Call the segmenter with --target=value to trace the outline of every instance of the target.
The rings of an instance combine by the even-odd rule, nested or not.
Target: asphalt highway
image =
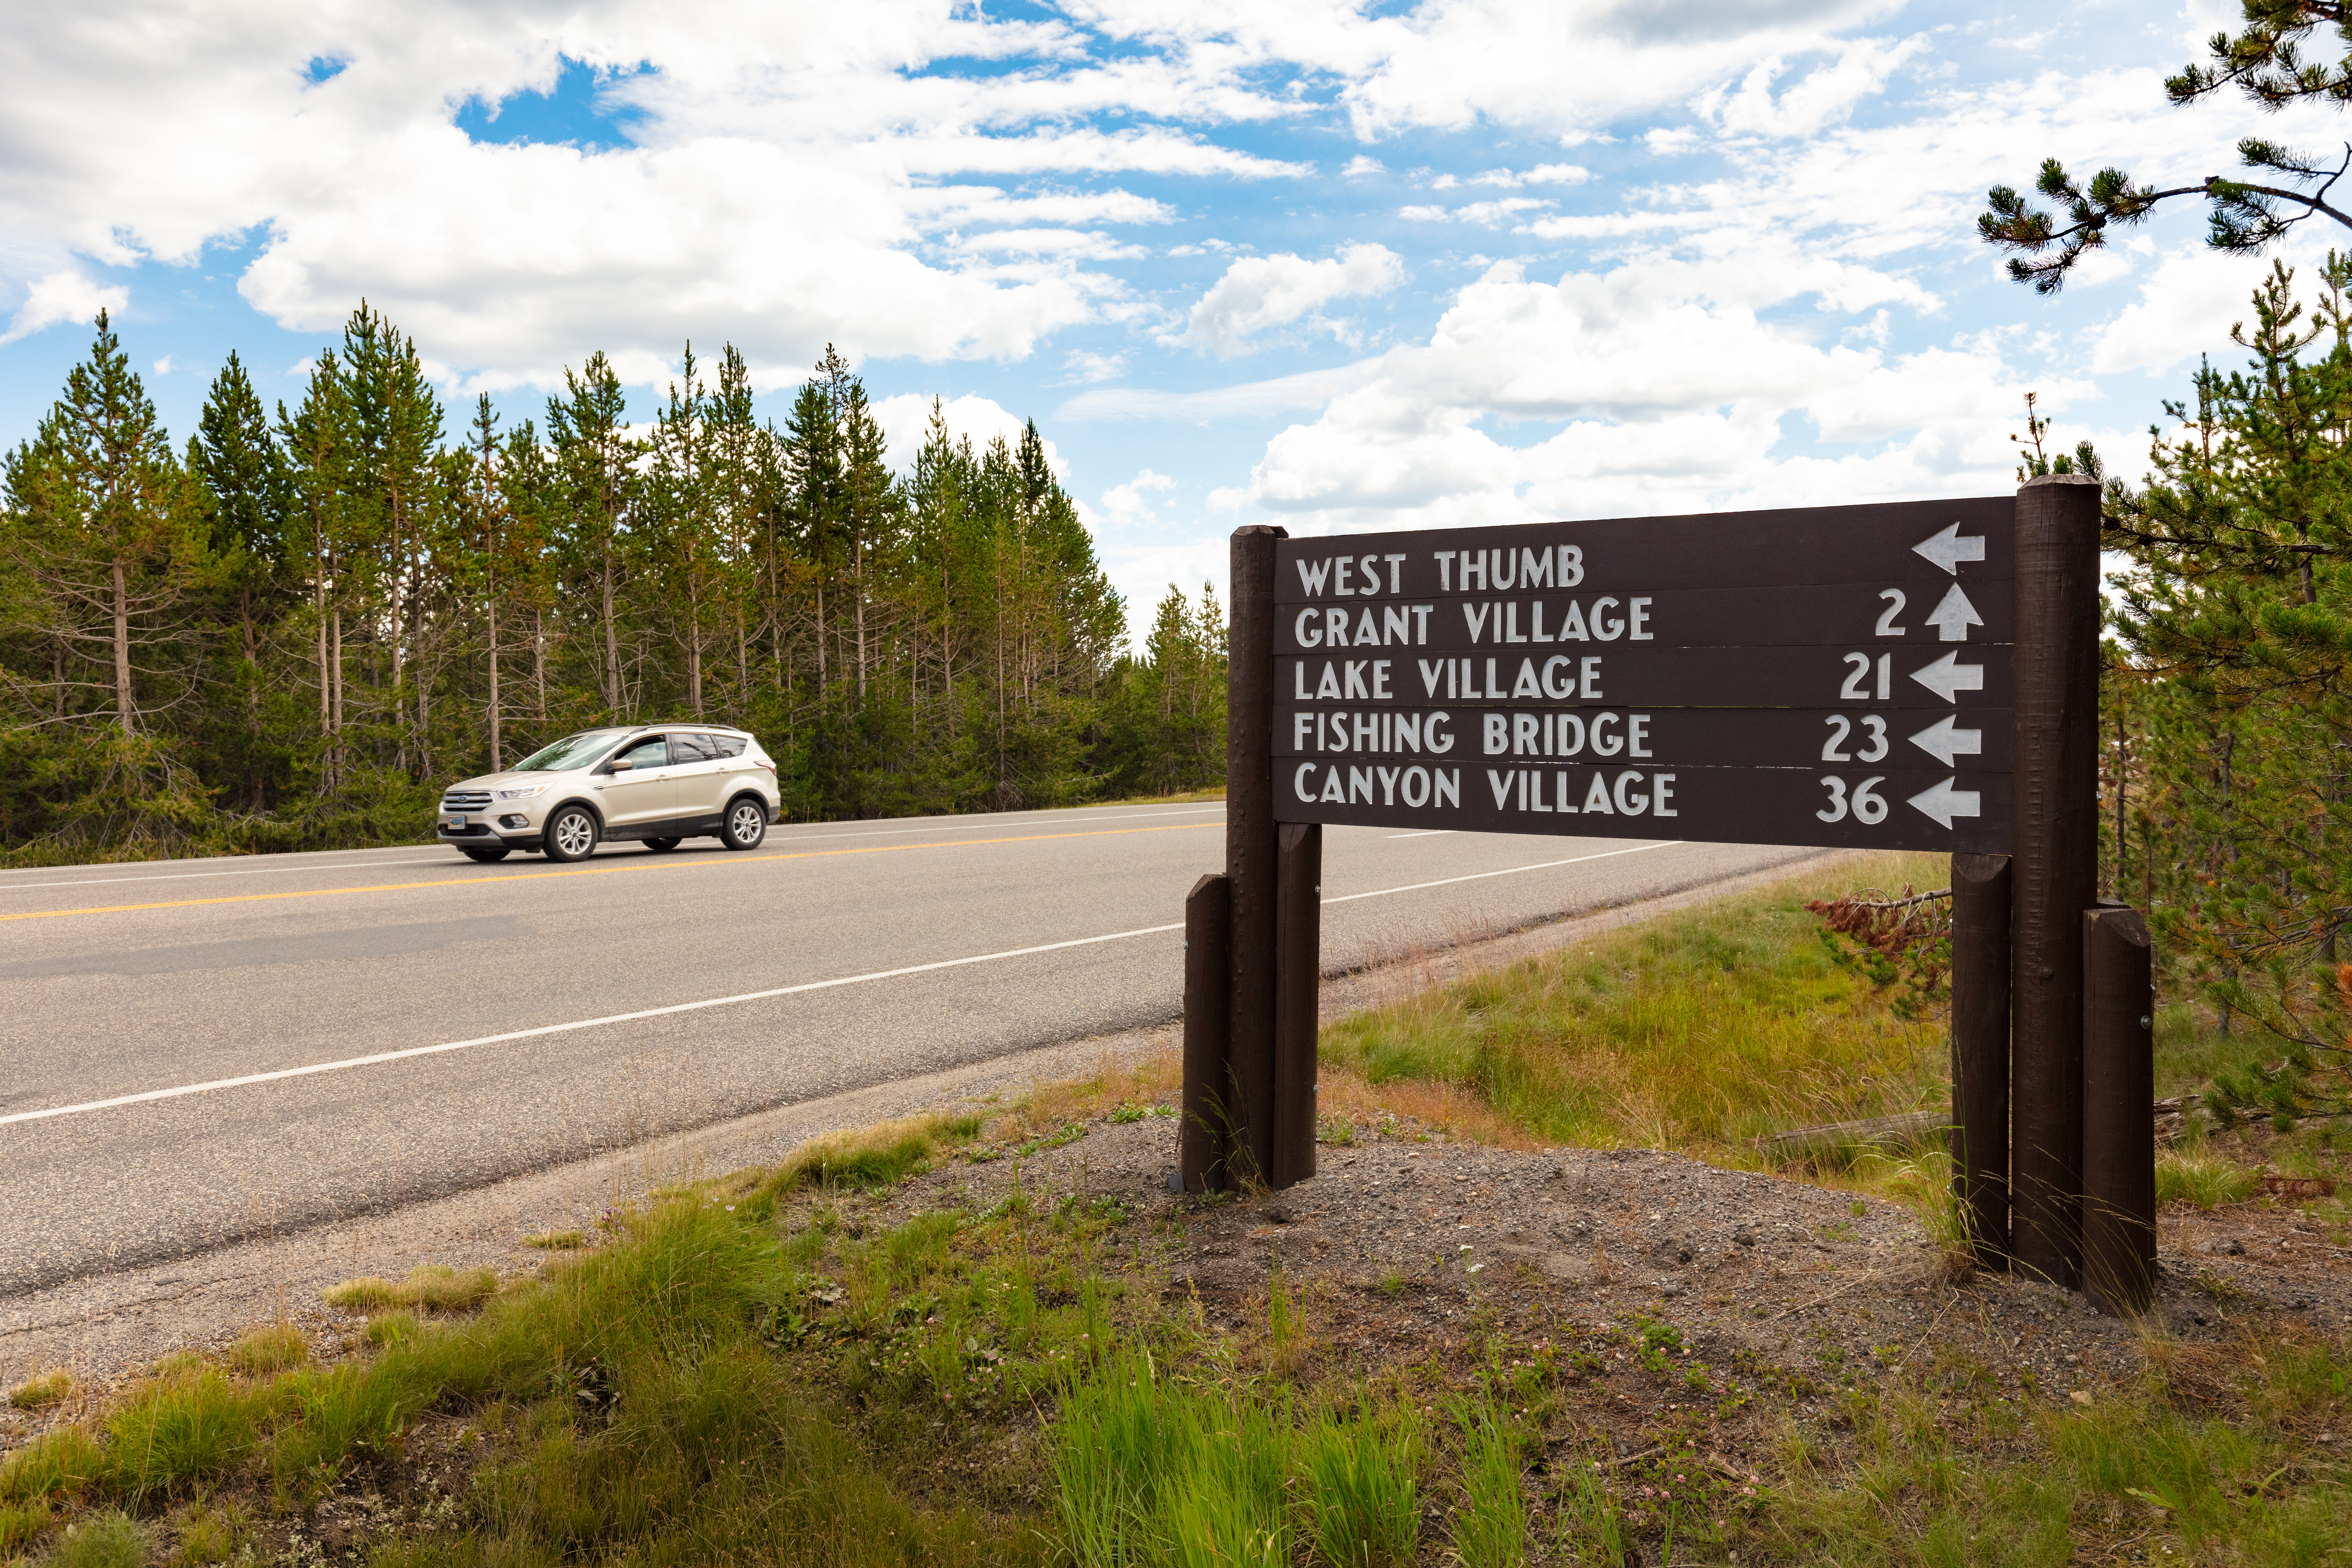
[[[1223,806],[1210,804],[780,826],[750,855],[699,840],[666,856],[619,844],[572,868],[525,856],[482,867],[438,847],[0,872],[0,1296],[430,1197],[694,1126],[1038,1046],[1160,1023],[1180,1011],[1181,898],[1199,873],[1223,868]],[[1344,827],[1326,830],[1324,950],[1326,970],[1767,868],[1804,851],[1612,840],[1412,833]]]

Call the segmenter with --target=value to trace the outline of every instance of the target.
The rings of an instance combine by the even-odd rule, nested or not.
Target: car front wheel
[[[756,848],[764,839],[767,825],[764,810],[759,801],[742,796],[730,805],[721,837],[728,849],[741,851]]]
[[[595,817],[583,806],[564,806],[547,823],[543,831],[544,852],[548,859],[562,864],[585,859],[596,847],[598,833]]]

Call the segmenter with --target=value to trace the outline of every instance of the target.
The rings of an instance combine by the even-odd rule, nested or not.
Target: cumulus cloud
[[[1833,59],[1808,72],[1776,97],[1771,88],[1789,69],[1789,61],[1778,57],[1767,58],[1750,69],[1736,87],[1720,87],[1701,95],[1695,105],[1700,115],[1729,133],[1780,138],[1812,136],[1829,124],[1843,122],[1864,98],[1882,92],[1893,72],[1929,47],[1925,36],[1898,40],[1864,38],[1841,47]]]
[[[939,410],[952,439],[969,438],[976,450],[984,450],[992,440],[1001,437],[1010,446],[1018,444],[1027,421],[989,398],[973,394],[938,399]],[[909,466],[927,437],[936,396],[929,394],[901,394],[876,400],[871,408],[883,433],[890,463],[902,469]],[[1070,467],[1052,438],[1040,436],[1050,468],[1066,481]]]
[[[1104,490],[1099,504],[1102,523],[1111,527],[1124,528],[1156,525],[1160,521],[1149,498],[1151,493],[1163,493],[1176,489],[1178,481],[1171,476],[1158,473],[1147,466],[1129,480]]]
[[[1311,422],[1291,426],[1270,441],[1246,483],[1212,498],[1227,507],[1252,503],[1304,527],[1434,525],[1783,503],[1831,492],[1853,500],[1998,485],[2012,460],[2003,436],[2029,384],[2052,408],[2083,404],[2096,392],[2078,378],[2023,375],[1981,339],[1897,356],[1870,345],[1822,346],[1765,318],[1759,307],[1781,302],[1734,264],[1654,263],[1538,280],[1504,264],[1462,292],[1423,344],[1391,351]],[[1783,442],[1806,434],[1851,451],[1790,456]],[[1514,426],[1549,426],[1533,441],[1513,441]]]
[[[78,270],[69,268],[54,271],[31,283],[24,300],[13,315],[5,332],[0,332],[0,344],[9,343],[61,322],[91,321],[101,309],[119,313],[128,306],[128,290],[122,287],[99,285]]]
[[[1290,253],[1236,259],[1192,309],[1185,331],[1169,340],[1228,357],[1250,351],[1255,335],[1318,314],[1323,306],[1336,300],[1385,293],[1404,281],[1402,258],[1379,243],[1349,246],[1333,258],[1312,261]]]

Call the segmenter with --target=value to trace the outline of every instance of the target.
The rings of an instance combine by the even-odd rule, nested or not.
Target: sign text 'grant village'
[[[1276,545],[1275,812],[1279,820],[1479,831],[2005,852],[2011,834],[2012,497],[1995,499],[1288,540]]]

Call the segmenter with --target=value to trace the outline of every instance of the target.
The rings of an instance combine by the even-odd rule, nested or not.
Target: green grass
[[[1937,857],[1887,856],[1655,920],[1491,972],[1478,973],[1326,1026],[1319,1041],[1322,1063],[1377,1086],[1398,1082],[1439,1083],[1469,1089],[1528,1136],[1540,1142],[1662,1147],[1737,1153],[1761,1134],[1939,1105],[1948,1095],[1943,1027],[1897,1019],[1866,977],[1832,961],[1804,903],[1866,886],[1935,885],[1944,868]]]
[[[257,1328],[246,1334],[228,1351],[226,1360],[232,1369],[248,1377],[263,1376],[302,1364],[310,1359],[310,1350],[307,1337],[292,1323],[277,1323]]]

